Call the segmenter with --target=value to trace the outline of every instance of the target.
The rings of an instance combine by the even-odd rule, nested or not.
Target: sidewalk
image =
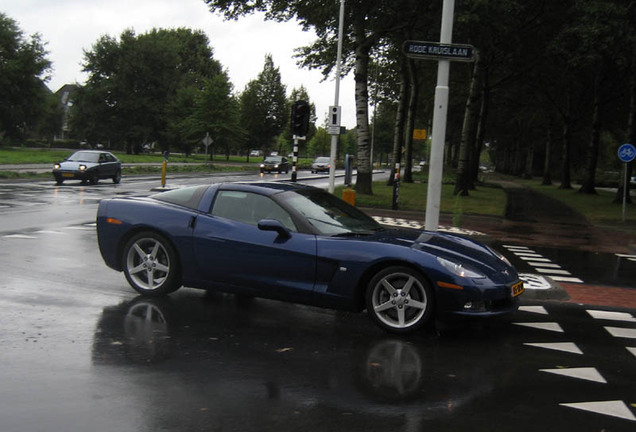
[[[519,243],[529,246],[548,246],[558,248],[585,250],[597,252],[636,254],[636,235],[620,231],[609,230],[591,225],[585,217],[559,201],[523,186],[512,182],[499,181],[507,197],[505,217],[470,215],[461,215],[461,228],[482,233],[487,236],[481,240],[494,240],[502,242]],[[423,212],[370,208],[362,209],[372,216],[398,218],[416,222],[424,226],[425,216]],[[441,213],[440,226],[453,227],[453,215]]]

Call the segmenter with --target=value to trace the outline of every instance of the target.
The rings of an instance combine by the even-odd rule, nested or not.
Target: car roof
[[[95,153],[97,154],[110,153],[109,151],[99,150],[78,150],[73,153],[81,153],[79,152],[86,153]]]
[[[224,183],[220,185],[220,189],[226,189],[251,191],[255,191],[267,195],[271,195],[282,192],[293,191],[321,190],[312,186],[291,182],[275,182],[253,181],[246,181],[244,182],[240,182]]]

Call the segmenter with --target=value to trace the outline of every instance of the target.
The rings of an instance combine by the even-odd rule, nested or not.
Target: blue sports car
[[[99,247],[105,263],[114,270],[123,271],[128,282],[140,294],[152,296],[169,294],[182,286],[223,291],[339,309],[361,311],[365,309],[373,321],[385,330],[396,333],[408,333],[421,327],[434,317],[471,316],[496,316],[516,311],[518,296],[525,291],[516,271],[502,255],[483,244],[458,236],[434,232],[385,228],[365,213],[323,190],[301,184],[284,182],[251,182],[193,186],[160,193],[146,198],[117,198],[102,200],[98,208],[97,227]]]

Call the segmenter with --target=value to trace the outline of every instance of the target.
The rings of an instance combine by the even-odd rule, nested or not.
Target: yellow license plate
[[[525,291],[523,284],[523,282],[518,282],[511,287],[512,297],[515,297],[521,294]]]
[[[74,177],[74,174],[70,173],[63,173],[62,176],[65,177]]]

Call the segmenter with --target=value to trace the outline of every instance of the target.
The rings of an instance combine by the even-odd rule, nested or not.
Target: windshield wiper
[[[345,232],[334,234],[330,237],[356,237],[369,236],[374,234],[374,232],[370,231],[360,231],[358,232]]]

